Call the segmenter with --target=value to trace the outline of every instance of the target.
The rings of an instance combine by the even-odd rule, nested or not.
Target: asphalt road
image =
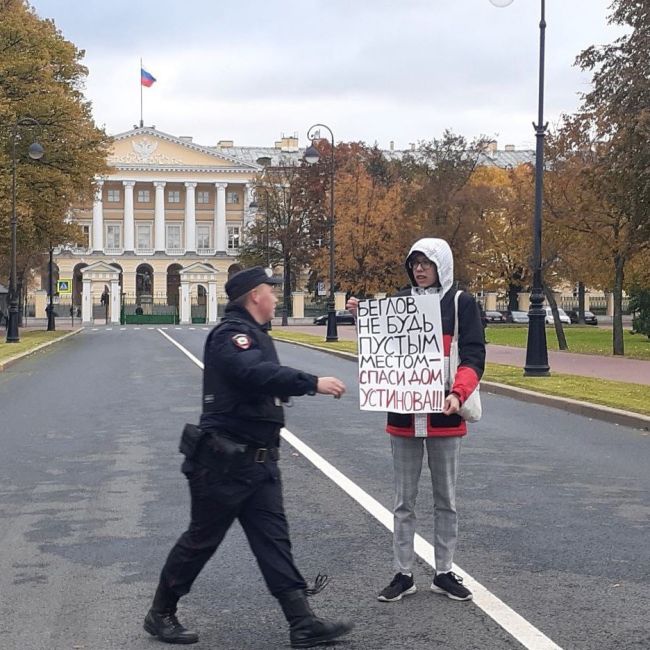
[[[200,406],[200,370],[155,329],[92,328],[18,363],[0,375],[0,611],[3,623],[1,649],[150,649],[158,646],[140,626],[167,552],[188,521],[188,496],[176,446],[183,422],[197,420]],[[456,563],[562,648],[635,649],[650,647],[650,541],[650,435],[497,396],[484,395],[484,417],[464,440],[458,500],[462,528]],[[296,559],[308,579],[324,571],[333,581],[312,603],[319,614],[354,618],[358,628],[338,647],[366,649],[400,648],[521,648],[521,644],[473,603],[458,603],[427,591],[433,569],[421,560],[416,571],[418,594],[395,604],[378,603],[375,595],[393,576],[390,532],[305,459],[284,443],[281,464]],[[392,500],[392,470],[382,415],[359,412],[354,362],[280,343],[282,362],[322,375],[335,373],[346,381],[350,391],[340,402],[323,396],[299,398],[288,412],[287,428],[388,509]],[[286,625],[274,600],[268,595],[240,528],[235,525],[189,596],[181,601],[181,618],[202,634],[197,649],[268,649],[287,645]],[[167,333],[201,359],[206,330],[169,327]],[[432,542],[430,488],[424,471],[418,507],[420,535]]]

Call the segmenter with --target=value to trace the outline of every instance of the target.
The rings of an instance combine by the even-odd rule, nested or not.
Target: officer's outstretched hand
[[[338,399],[346,392],[346,388],[343,382],[337,378],[333,377],[318,377],[317,389],[316,389],[319,394],[332,395]]]

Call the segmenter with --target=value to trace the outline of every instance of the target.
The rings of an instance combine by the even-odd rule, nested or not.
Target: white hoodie
[[[410,250],[405,263],[407,273],[411,281],[412,286],[417,286],[412,270],[409,266],[408,262],[413,253],[418,252],[422,253],[436,265],[439,280],[442,290],[442,296],[452,288],[454,280],[453,271],[453,254],[449,245],[445,240],[437,238],[422,238],[413,244]]]

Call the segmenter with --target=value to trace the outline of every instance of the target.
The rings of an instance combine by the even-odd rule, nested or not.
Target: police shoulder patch
[[[246,350],[250,348],[252,344],[252,339],[247,335],[243,333],[239,333],[232,336],[232,340],[235,346],[241,349]]]

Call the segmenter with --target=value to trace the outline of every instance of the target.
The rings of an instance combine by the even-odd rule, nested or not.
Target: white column
[[[82,293],[82,324],[92,324],[92,298],[91,291],[92,283],[90,278],[83,278],[82,281],[83,288]]]
[[[227,183],[214,183],[217,189],[217,193],[215,205],[215,238],[216,244],[215,248],[217,252],[226,252],[227,248],[226,204],[226,191]]]
[[[208,281],[208,305],[207,322],[210,324],[216,323],[218,310],[217,309],[217,284],[216,279],[213,281]]]
[[[110,281],[110,321],[114,324],[119,324],[120,320],[120,305],[121,301],[119,280],[115,279]]]
[[[250,205],[253,200],[253,184],[249,183],[245,183],[244,200],[244,221],[243,225],[245,230],[253,220],[254,212],[250,207]]]
[[[181,293],[180,298],[180,324],[191,324],[190,286],[189,282],[182,279],[180,289]]]
[[[186,252],[196,252],[196,230],[195,207],[195,190],[197,183],[195,182],[185,182],[186,191],[185,210],[185,246]]]
[[[155,188],[154,228],[154,251],[164,251],[166,247],[165,236],[165,218],[164,195],[164,188],[167,182],[161,181],[154,181],[153,184]]]
[[[104,181],[99,179],[95,184],[95,193],[92,216],[92,251],[103,251],[103,230],[104,226],[103,221],[103,209],[102,192]]]
[[[133,197],[135,181],[123,181],[124,191],[124,247],[123,245],[124,251],[134,251],[134,206]]]

